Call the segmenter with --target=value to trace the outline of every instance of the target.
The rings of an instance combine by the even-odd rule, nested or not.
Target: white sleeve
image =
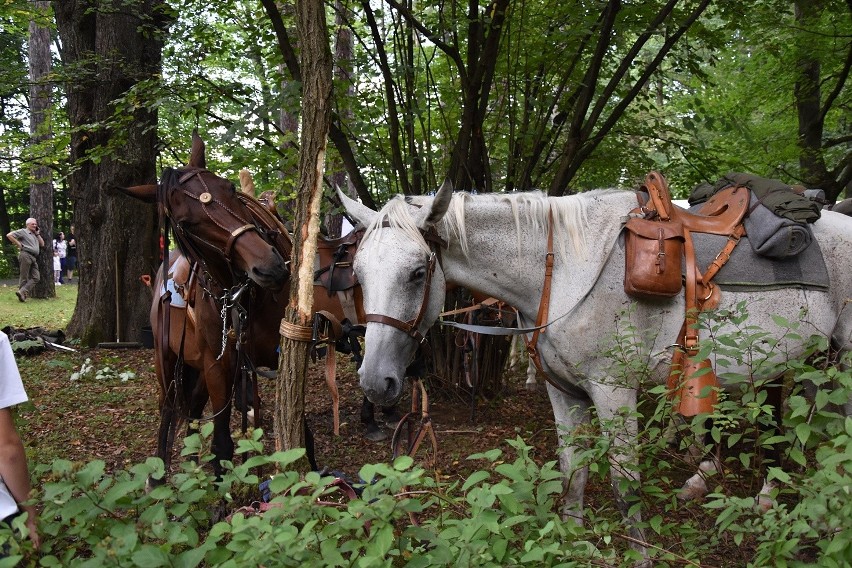
[[[8,336],[0,330],[0,408],[7,408],[27,401],[28,399],[22,381],[11,347]]]

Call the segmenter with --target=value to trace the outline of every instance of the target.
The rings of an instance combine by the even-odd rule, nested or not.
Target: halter
[[[255,231],[263,235],[260,229],[254,221],[234,211],[218,199],[214,198],[202,174],[210,171],[198,168],[194,168],[183,173],[177,181],[178,185],[174,190],[179,191],[188,197],[197,201],[201,204],[202,210],[211,222],[230,235],[224,249],[220,250],[217,246],[187,231],[180,222],[174,224],[176,237],[182,250],[186,251],[193,261],[201,262],[202,257],[194,243],[200,243],[215,251],[222,253],[226,262],[231,270],[231,256],[236,242],[240,236],[250,231]],[[210,213],[214,205],[222,209],[238,222],[236,227],[227,227]],[[204,190],[201,194],[197,194],[187,189],[184,184],[196,176]],[[160,183],[160,191],[164,193],[170,189]],[[166,204],[166,214],[171,218],[171,212]],[[168,202],[163,194],[161,202],[167,204]]]
[[[430,227],[429,229],[420,233],[431,249],[429,259],[423,297],[418,313],[412,320],[404,321],[387,315],[371,313],[365,315],[365,322],[370,323],[379,323],[388,325],[401,331],[415,340],[419,346],[425,345],[426,337],[420,332],[419,327],[425,315],[428,305],[432,280],[436,266],[439,262],[440,248],[447,248],[447,243],[438,234],[434,227]],[[387,228],[389,225],[386,220],[382,226]]]
[[[239,192],[235,192],[235,197],[244,210],[238,212],[214,197],[202,174],[211,172],[202,168],[190,168],[185,170],[165,170],[158,186],[158,201],[162,206],[162,211],[166,248],[168,241],[168,225],[172,224],[179,248],[193,264],[203,266],[206,277],[199,279],[199,284],[217,307],[222,321],[222,333],[221,348],[217,360],[223,357],[227,347],[229,315],[234,311],[240,329],[244,329],[248,314],[239,299],[252,283],[248,276],[235,268],[232,263],[232,255],[235,244],[239,237],[251,231],[256,232],[285,258],[290,256],[292,245],[285,227],[254,198]],[[169,223],[172,217],[167,194],[171,191],[179,191],[188,197],[197,201],[210,221],[230,235],[223,249],[188,231],[178,222]],[[213,275],[199,248],[199,243],[222,255],[230,273],[230,286],[224,282],[223,274]],[[215,218],[211,213],[215,205],[237,221],[232,228]],[[184,185],[196,176],[204,190],[200,193],[192,192]],[[167,268],[164,263],[163,282],[167,279]],[[216,293],[211,288],[211,284],[220,289],[222,293]],[[163,254],[168,257],[168,249]]]

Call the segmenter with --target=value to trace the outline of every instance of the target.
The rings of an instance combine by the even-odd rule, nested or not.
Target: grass
[[[16,296],[17,285],[8,281],[0,287],[0,328],[8,326],[19,328],[41,327],[52,330],[59,329],[65,329],[72,316],[76,305],[78,288],[76,284],[56,287],[56,297],[47,299],[29,298],[26,303],[21,303]]]

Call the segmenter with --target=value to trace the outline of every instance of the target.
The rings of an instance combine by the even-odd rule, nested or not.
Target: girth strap
[[[525,341],[528,355],[538,371],[547,376],[543,371],[539,353],[537,349],[537,342],[539,336],[547,325],[551,288],[554,259],[553,246],[553,217],[551,210],[549,217],[547,251],[545,258],[545,274],[539,308],[531,338]],[[558,387],[554,382],[553,384]]]

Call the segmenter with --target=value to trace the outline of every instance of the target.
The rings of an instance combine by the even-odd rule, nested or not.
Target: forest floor
[[[158,414],[152,349],[94,349],[71,352],[46,351],[34,356],[17,357],[31,401],[19,409],[18,422],[31,464],[48,464],[57,458],[79,461],[104,460],[108,471],[125,470],[154,454]],[[465,479],[472,472],[487,466],[480,460],[467,460],[470,455],[501,447],[505,460],[513,460],[515,453],[506,440],[520,437],[533,448],[532,456],[539,464],[556,459],[556,433],[549,401],[543,385],[533,392],[525,388],[523,372],[506,373],[499,396],[490,401],[478,400],[473,417],[470,402],[456,389],[430,387],[430,415],[438,443],[437,460],[431,474],[446,482]],[[318,465],[343,472],[355,480],[362,465],[391,461],[390,439],[378,444],[364,439],[360,415],[362,396],[353,364],[338,353],[338,380],[340,396],[340,436],[333,435],[331,399],[323,378],[323,360],[310,365],[306,409],[307,419],[315,434]],[[713,531],[713,516],[698,503],[678,507],[676,511],[651,511],[646,514],[662,513],[668,522],[678,522],[678,517]],[[586,507],[592,510],[615,510],[609,483],[592,478],[586,492]],[[741,566],[748,562],[749,546],[730,543],[704,562],[712,566]],[[265,444],[271,453],[274,446],[271,424],[274,379],[260,379]],[[74,380],[70,377],[86,363],[94,370],[87,376]],[[673,492],[690,472],[683,468],[671,481]],[[403,413],[409,410],[410,394],[399,403]],[[658,544],[677,549],[689,543],[671,542]],[[240,416],[235,412],[232,431],[239,432]],[[118,375],[131,370],[136,376],[124,380]],[[95,372],[106,369],[104,378],[95,378]],[[384,431],[390,436],[392,430],[386,426]]]

